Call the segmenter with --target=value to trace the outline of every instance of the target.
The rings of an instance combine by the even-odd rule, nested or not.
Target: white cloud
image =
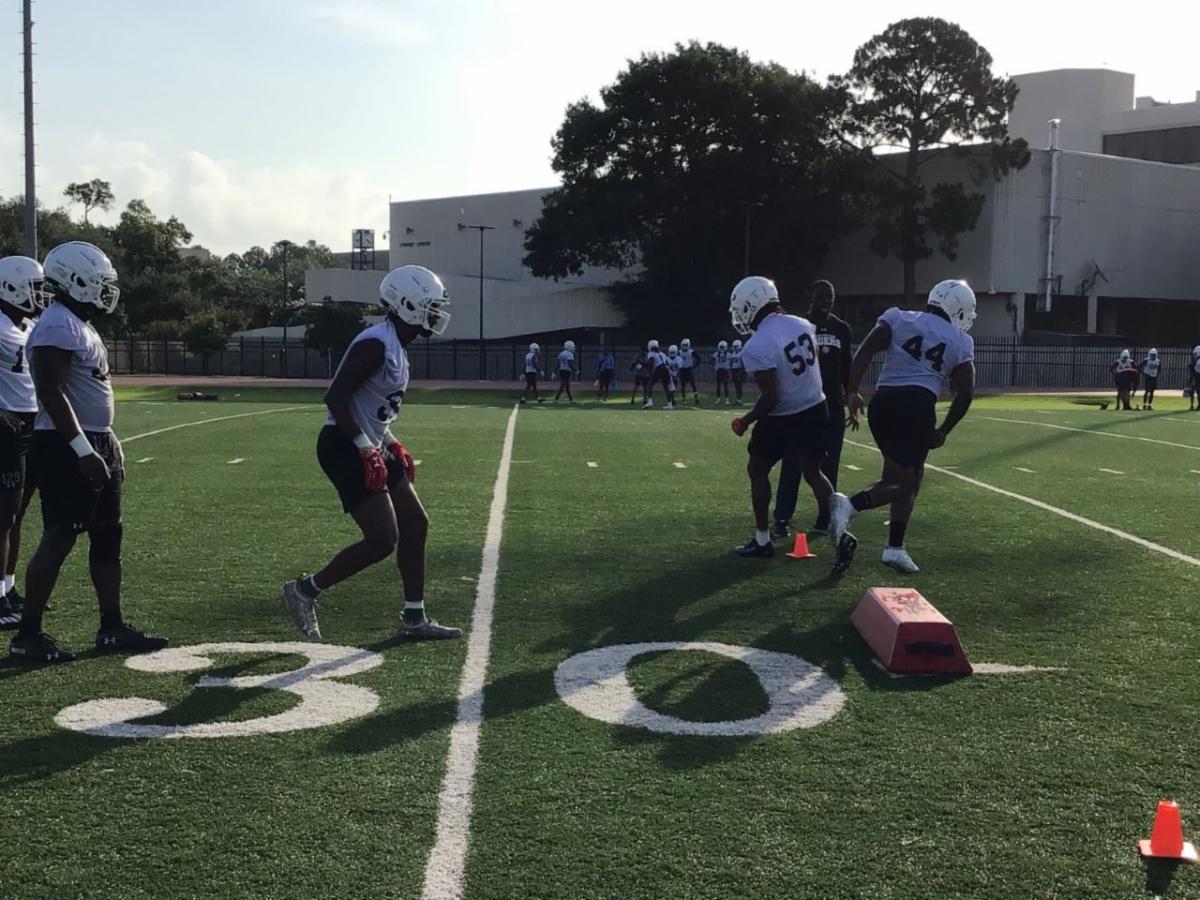
[[[311,29],[325,31],[331,29],[342,36],[361,40],[372,44],[393,47],[405,47],[432,40],[432,32],[427,26],[414,20],[411,7],[377,0],[337,0],[337,2],[320,2],[310,4],[304,11],[307,26]]]

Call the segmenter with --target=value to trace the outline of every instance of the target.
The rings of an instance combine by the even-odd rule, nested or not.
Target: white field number
[[[196,683],[197,688],[269,689],[283,691],[300,698],[300,702],[284,713],[238,721],[197,723],[182,725],[139,724],[135,720],[164,713],[168,708],[156,701],[138,697],[87,701],[61,710],[53,720],[62,728],[103,737],[145,739],[219,738],[257,736],[311,729],[333,725],[370,714],[379,704],[379,696],[371,689],[338,681],[381,666],[384,657],[374,652],[353,647],[299,642],[230,642],[202,644],[168,649],[127,659],[125,666],[138,671],[160,674],[196,671],[211,668],[215,654],[292,654],[306,657],[307,664],[297,669],[267,675],[226,678],[203,676]]]

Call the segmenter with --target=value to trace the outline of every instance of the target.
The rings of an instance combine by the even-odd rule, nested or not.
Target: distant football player
[[[407,448],[390,432],[390,425],[397,417],[411,376],[406,348],[415,338],[443,334],[450,317],[446,290],[437,275],[422,266],[408,265],[391,270],[380,283],[380,302],[387,314],[384,320],[361,331],[347,348],[324,399],[329,412],[317,441],[317,461],[339,495],[344,512],[352,516],[363,537],[340,551],[317,573],[284,583],[281,596],[297,628],[309,640],[321,640],[316,607],[320,594],[394,553],[406,597],[397,636],[411,641],[459,638],[461,629],[443,626],[427,617],[425,605],[425,556],[429,519],[414,488],[415,463]]]
[[[681,367],[678,374],[677,382],[682,401],[686,406],[687,385],[691,385],[694,403],[698,406],[699,400],[695,375],[695,359],[696,355],[689,338],[683,338],[679,345],[679,354],[681,361]]]
[[[1152,410],[1152,405],[1156,391],[1161,364],[1158,351],[1155,347],[1148,351],[1146,358],[1139,365],[1139,371],[1144,380],[1144,389],[1142,403],[1142,409],[1148,411]]]
[[[822,469],[836,491],[845,431],[845,387],[848,382],[852,357],[852,333],[848,324],[833,314],[835,291],[831,281],[819,280],[810,285],[808,319],[815,325],[822,385],[828,409],[827,447]],[[782,463],[777,491],[772,537],[786,538],[797,503],[801,474],[786,458]],[[820,534],[828,533],[829,522],[826,508],[825,515],[819,513],[812,532]]]
[[[110,314],[118,302],[117,274],[108,257],[94,245],[70,241],[51,250],[44,260],[45,282],[53,297],[26,340],[38,402],[31,447],[42,505],[43,535],[26,569],[26,605],[19,629],[9,648],[12,657],[29,663],[63,663],[75,658],[42,630],[44,612],[60,571],[81,533],[89,535],[89,573],[99,601],[100,621],[94,645],[97,652],[147,653],[166,647],[168,639],[146,635],[124,621],[121,604],[123,526],[121,504],[125,471],[122,447],[113,432],[114,400],[105,345],[90,321],[97,313]]]
[[[1189,410],[1200,410],[1200,345],[1196,345],[1192,350],[1187,381],[1191,389],[1189,406]]]
[[[1117,393],[1117,409],[1127,411],[1132,410],[1131,397],[1136,388],[1136,383],[1138,376],[1138,369],[1128,349],[1123,349],[1117,360],[1109,367],[1113,375]]]
[[[534,399],[539,403],[543,403],[544,399],[540,393],[538,385],[538,378],[540,374],[540,346],[535,342],[529,344],[528,350],[525,356],[524,365],[525,389],[520,399],[521,404],[526,403],[528,399]]]
[[[647,345],[647,363],[646,367],[649,372],[648,382],[645,391],[645,401],[643,408],[648,409],[653,407],[653,389],[656,384],[661,384],[667,397],[667,402],[663,409],[674,410],[674,382],[671,376],[667,357],[661,350],[658,340],[650,340]]]
[[[557,358],[559,386],[553,402],[557,402],[565,391],[569,402],[573,405],[574,401],[571,390],[571,382],[577,370],[575,359],[576,344],[571,340],[566,340]]]
[[[720,340],[713,357],[716,379],[717,404],[719,405],[723,396],[726,405],[730,405],[731,401],[729,391],[731,367],[728,341]]]
[[[751,497],[756,529],[754,537],[735,551],[744,558],[771,558],[775,554],[768,529],[771,492],[770,473],[776,463],[787,458],[796,466],[812,489],[820,509],[827,511],[834,489],[821,469],[826,447],[827,407],[822,389],[815,328],[808,320],[784,313],[775,284],[767,278],[752,275],[739,282],[732,291],[729,316],[738,333],[751,336],[742,349],[742,360],[760,388],[757,402],[745,416],[732,420],[733,432],[741,437],[751,425],[755,426],[748,445],[749,460],[747,470],[751,484]],[[845,541],[854,539],[847,533]]]
[[[610,348],[602,348],[597,367],[597,399],[603,402],[607,402],[609,398],[611,385],[615,377],[615,358]]]
[[[673,384],[677,390],[680,383],[680,374],[683,368],[684,362],[679,346],[673,344],[668,347],[667,358],[667,363],[670,376]],[[686,404],[686,395],[683,400],[685,406]]]
[[[633,405],[637,400],[639,389],[642,395],[643,402],[649,403],[650,397],[649,389],[650,363],[648,352],[640,349],[630,368],[633,378],[633,390],[631,391],[630,404]]]
[[[43,306],[43,268],[36,260],[22,256],[11,256],[0,260],[0,555],[3,578],[0,587],[0,630],[14,629],[19,625],[24,600],[15,588],[15,574],[20,545],[21,523],[34,492],[34,478],[30,470],[29,452],[37,409],[37,400],[27,355],[27,343],[33,320]]]
[[[966,281],[946,280],[935,285],[928,295],[926,311],[906,311],[893,307],[883,314],[854,357],[847,389],[849,425],[857,431],[863,400],[858,390],[873,358],[882,351],[886,354],[869,411],[869,427],[885,461],[880,479],[851,497],[836,493],[831,506],[830,535],[838,549],[834,575],[847,571],[857,542],[842,541],[850,519],[862,511],[891,504],[890,536],[881,560],[900,573],[915,574],[920,570],[905,548],[906,531],[923,478],[925,461],[930,450],[939,448],[968,411],[974,395],[974,343],[967,333],[976,317],[976,297]],[[948,381],[955,395],[941,426],[936,425],[936,402]]]
[[[742,359],[743,349],[743,342],[736,338],[732,344],[729,354],[729,359],[732,383],[736,394],[736,406],[743,406],[743,394],[747,373]]]

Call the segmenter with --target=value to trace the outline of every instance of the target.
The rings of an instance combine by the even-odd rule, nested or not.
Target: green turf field
[[[829,582],[830,547],[816,543],[817,560],[740,561],[731,551],[752,533],[743,443],[729,431],[732,410],[641,411],[622,403],[520,409],[516,419],[469,832],[461,891],[466,898],[1059,898],[1200,897],[1200,871],[1147,868],[1134,852],[1161,798],[1179,799],[1189,838],[1200,838],[1199,534],[1193,506],[1200,481],[1200,416],[1164,394],[1155,413],[1099,411],[1091,399],[983,398],[932,462],[907,543],[924,572],[905,579],[877,562],[887,534],[883,509],[855,521],[860,553],[847,578]],[[295,649],[215,654],[204,671],[142,671],[86,651],[75,664],[42,670],[0,666],[0,898],[421,897],[469,642],[403,646],[391,640],[401,600],[395,571],[385,563],[323,596],[320,619],[327,644],[372,651],[369,670],[323,679],[312,709],[354,710],[347,696],[377,695],[377,707],[336,724],[251,736],[119,739],[79,733],[55,724],[59,711],[98,699],[146,698],[167,708],[135,724],[195,726],[284,715],[309,702],[288,691],[305,659]],[[118,431],[126,440],[126,616],[137,626],[169,635],[173,644],[299,642],[277,598],[278,582],[318,566],[356,533],[314,460],[320,392],[248,390],[213,404],[173,402],[175,389],[126,388],[119,394]],[[824,720],[777,733],[728,736],[674,734],[587,716],[559,697],[555,670],[586,650],[655,642],[710,642],[782,653],[820,667]],[[512,394],[416,393],[395,428],[421,462],[416,485],[432,517],[427,604],[440,621],[469,627]],[[892,681],[874,667],[848,616],[868,586],[913,584],[955,622],[972,661],[1053,668],[1053,672]],[[713,731],[770,714],[776,701],[747,664],[696,649],[636,654],[625,671],[633,694],[662,723],[708,723]],[[45,627],[70,649],[88,651],[97,624],[81,547],[66,566]],[[872,479],[879,461],[865,427],[844,452],[841,489],[854,491]],[[204,686],[201,678],[269,676],[254,688]],[[25,546],[38,539],[36,500]]]

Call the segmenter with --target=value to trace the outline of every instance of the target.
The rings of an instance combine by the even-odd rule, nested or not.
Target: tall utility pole
[[[285,379],[288,374],[288,324],[290,316],[290,297],[288,277],[288,248],[291,241],[284,240],[280,242],[282,252],[283,302],[283,313],[284,317],[283,328],[283,337],[281,349],[281,358],[283,371],[282,375]]]
[[[32,39],[32,0],[23,0],[24,113],[25,163],[25,199],[24,232],[25,255],[34,259],[38,257],[35,169],[34,138]]]
[[[465,225],[465,229],[473,229],[479,231],[479,248],[480,252],[479,275],[479,380],[486,380],[486,361],[484,337],[483,291],[484,285],[484,258],[483,254],[484,242],[484,232],[488,230],[495,230],[495,226],[485,225]]]

